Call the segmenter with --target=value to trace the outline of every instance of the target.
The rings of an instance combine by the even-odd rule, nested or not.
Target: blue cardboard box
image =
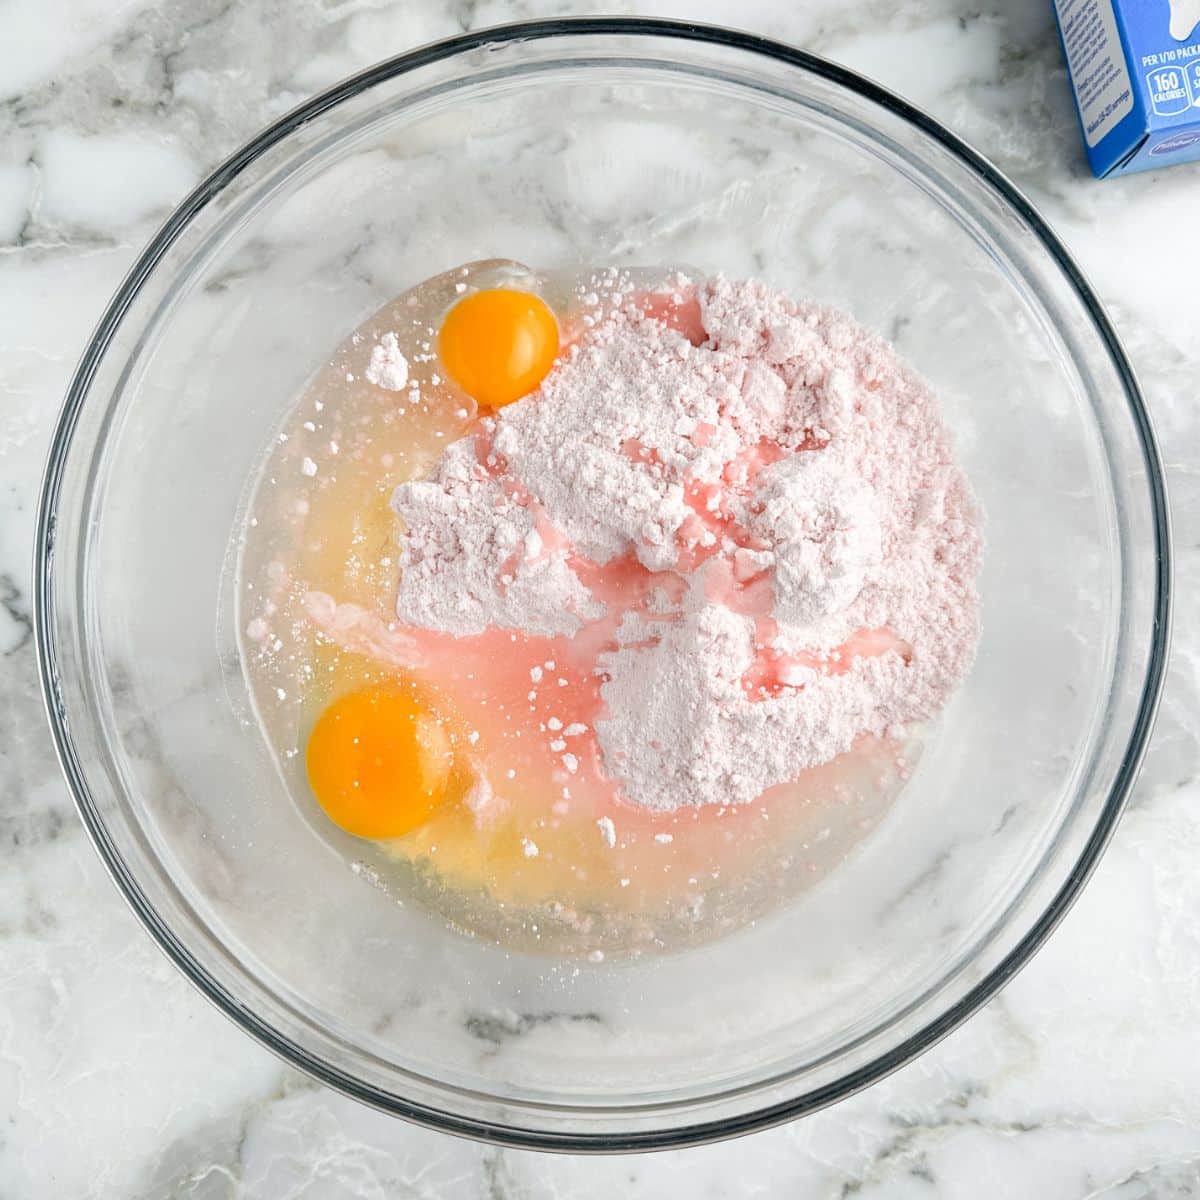
[[[1055,0],[1056,15],[1090,162],[1095,175],[1102,178],[1200,159],[1200,0]]]

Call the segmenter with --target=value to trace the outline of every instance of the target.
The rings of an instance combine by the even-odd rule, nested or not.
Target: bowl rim
[[[216,168],[170,214],[131,267],[94,330],[74,372],[52,436],[38,504],[34,553],[34,629],[41,691],[57,758],[89,837],[118,889],[159,948],[210,1003],[279,1059],[340,1092],[377,1109],[436,1130],[504,1146],[545,1151],[620,1153],[697,1145],[751,1133],[815,1112],[875,1083],[930,1048],[983,1006],[1028,962],[1073,905],[1107,845],[1129,797],[1148,744],[1164,686],[1169,652],[1172,608],[1170,516],[1161,456],[1146,404],[1127,355],[1093,288],[1054,232],[1017,187],[979,152],[911,103],[856,72],[769,38],[720,26],[660,18],[564,17],[502,24],[456,35],[384,60],[331,86],[268,125]],[[815,75],[873,102],[918,129],[990,186],[1036,237],[1079,298],[1120,378],[1144,460],[1155,544],[1153,626],[1145,676],[1131,733],[1110,793],[1067,879],[1019,943],[960,999],[894,1048],[829,1084],[754,1111],[657,1130],[579,1133],[482,1120],[406,1099],[361,1080],[317,1056],[246,1008],[189,953],[148,901],[108,833],[73,742],[60,692],[53,606],[55,587],[55,526],[65,464],[80,414],[99,364],[131,304],[160,261],[195,216],[248,166],[286,137],[344,101],[390,79],[468,51],[527,41],[600,36],[679,39],[740,51]]]

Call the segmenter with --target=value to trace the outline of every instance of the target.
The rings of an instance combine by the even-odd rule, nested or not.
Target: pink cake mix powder
[[[908,725],[935,716],[970,666],[977,638],[976,574],[981,550],[976,508],[927,385],[901,362],[889,345],[841,313],[792,300],[757,283],[677,278],[666,292],[596,294],[555,369],[537,392],[481,420],[446,449],[431,475],[396,487],[391,504],[403,523],[396,621],[384,620],[315,591],[306,598],[311,619],[343,643],[395,661],[474,675],[500,660],[529,689],[520,722],[540,735],[557,782],[651,812],[745,803],[845,753],[862,737],[903,740]],[[397,376],[396,346],[376,346],[372,366]],[[483,811],[495,789],[483,776],[468,799]]]

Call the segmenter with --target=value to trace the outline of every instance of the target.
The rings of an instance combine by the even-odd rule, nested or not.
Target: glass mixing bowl
[[[549,21],[471,34],[387,61],[320,95],[264,131],[191,194],[150,244],[108,309],[78,368],[52,447],[39,522],[37,615],[42,674],[59,752],[85,822],[122,891],[171,958],[224,1012],[294,1065],[368,1103],[443,1129],[531,1147],[617,1150],[704,1141],[784,1120],[844,1096],[916,1055],[981,1004],[1031,955],[1076,895],[1112,830],[1139,764],[1162,681],[1168,626],[1168,530],[1160,463],[1137,384],[1097,300],[1045,224],[994,168],[932,121],[864,79],[815,58],[750,36],[664,21]],[[935,385],[987,518],[982,640],[976,668],[930,737],[917,772],[878,827],[811,890],[743,930],[690,951],[616,963],[533,955],[454,932],[418,905],[390,900],[299,819],[248,711],[226,574],[227,552],[258,460],[289,406],[338,339],[395,293],[451,265],[497,255],[552,269],[581,264],[664,264],[761,277],[787,291],[838,305],[886,336]]]

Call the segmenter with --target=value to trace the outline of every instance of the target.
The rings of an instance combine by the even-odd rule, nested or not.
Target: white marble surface
[[[960,132],[1016,179],[1066,240],[1108,304],[1147,390],[1170,470],[1178,552],[1176,649],[1163,715],[1133,804],[1091,886],[1047,947],[1001,997],[933,1051],[865,1094],[805,1121],[736,1143],[654,1156],[589,1159],[499,1151],[408,1127],[321,1089],[260,1050],[178,978],[125,908],[87,841],[53,761],[37,697],[28,603],[34,498],[43,453],[70,371],[103,305],[156,223],[195,180],[266,121],[317,89],[385,54],[460,30],[525,16],[587,11],[573,0],[538,7],[516,0],[0,0],[0,855],[0,1193],[3,1197],[478,1197],[493,1200],[610,1197],[990,1197],[1135,1200],[1200,1196],[1200,624],[1200,322],[1198,318],[1200,166],[1096,184],[1087,172],[1047,0],[917,0],[913,4],[702,0],[613,7],[741,25],[832,57],[889,84]]]

